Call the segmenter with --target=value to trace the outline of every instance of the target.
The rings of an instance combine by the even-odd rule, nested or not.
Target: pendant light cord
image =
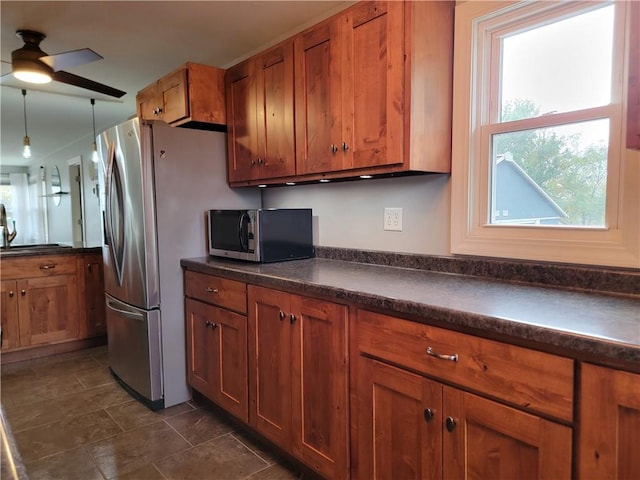
[[[93,127],[93,131],[94,143],[95,141],[96,134],[95,121],[95,99],[90,99],[90,100],[92,107],[92,111]]]
[[[24,122],[25,130],[25,136],[28,136],[27,129],[27,123],[26,104],[26,93],[27,93],[25,89],[22,89],[23,101]]]

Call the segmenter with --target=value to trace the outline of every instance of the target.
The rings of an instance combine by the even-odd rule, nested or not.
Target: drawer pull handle
[[[46,265],[42,265],[39,267],[41,270],[45,270],[54,269],[56,266],[56,264],[44,264]]]
[[[206,290],[206,292],[211,293],[217,294],[220,291],[217,289],[212,289],[211,287],[207,287]]]
[[[456,422],[454,418],[450,416],[446,418],[446,427],[447,431],[452,432],[453,432],[456,426]]]
[[[423,413],[424,414],[424,418],[426,422],[430,422],[433,418],[434,414],[432,410],[430,408],[426,408]]]
[[[445,360],[456,362],[458,361],[458,356],[457,354],[449,355],[443,354],[439,354],[433,351],[434,350],[430,347],[429,346],[426,350],[427,355],[440,359]]]

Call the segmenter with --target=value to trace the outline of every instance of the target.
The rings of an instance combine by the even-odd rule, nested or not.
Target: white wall
[[[51,193],[51,173],[53,166],[57,165],[60,172],[62,190],[68,192],[70,188],[69,167],[69,161],[80,155],[83,178],[82,183],[83,216],[85,221],[84,246],[100,246],[102,241],[102,224],[96,188],[97,180],[93,181],[91,176],[95,170],[91,161],[91,140],[87,137],[67,146],[44,159],[36,160],[30,168],[30,174],[37,174],[41,165],[45,167],[47,193]],[[71,195],[62,195],[60,205],[54,205],[52,197],[47,197],[47,218],[50,243],[64,243],[69,244],[73,243],[71,203]]]
[[[309,207],[313,209],[314,223],[314,244],[322,246],[436,255],[449,255],[450,197],[450,175],[429,175],[413,177],[360,180],[347,182],[268,188],[263,190],[263,207],[268,208],[298,208]],[[383,231],[383,212],[385,207],[399,207],[403,209],[403,232]]]

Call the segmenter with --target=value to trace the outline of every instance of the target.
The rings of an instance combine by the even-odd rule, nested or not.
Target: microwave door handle
[[[244,228],[245,222],[244,223],[245,218],[249,219],[249,215],[245,212],[240,216],[238,228],[240,245],[244,252],[248,251],[248,231]]]

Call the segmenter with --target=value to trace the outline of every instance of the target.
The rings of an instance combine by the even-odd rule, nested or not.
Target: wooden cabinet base
[[[1,365],[53,355],[72,352],[89,348],[105,345],[107,344],[107,339],[105,335],[95,337],[44,345],[42,346],[30,347],[4,352],[0,356],[0,361]]]

